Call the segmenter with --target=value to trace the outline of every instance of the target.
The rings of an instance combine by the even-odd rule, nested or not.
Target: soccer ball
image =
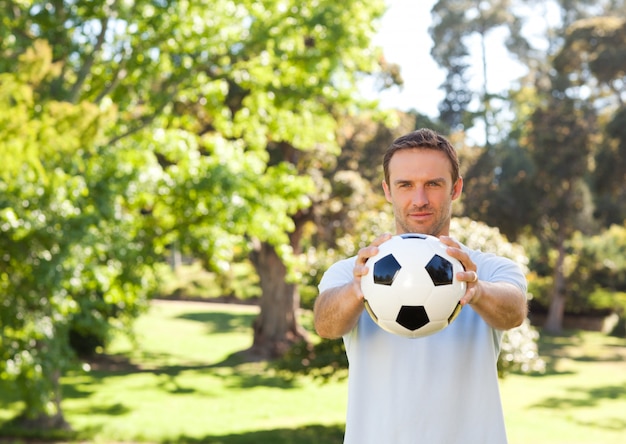
[[[361,288],[364,295],[366,309],[373,320],[384,330],[404,337],[415,338],[429,335],[445,329],[458,315],[461,309],[460,300],[466,289],[466,284],[456,279],[456,273],[465,270],[460,262],[446,253],[447,246],[434,236],[410,233],[395,236],[380,245],[378,254],[368,259],[366,265],[370,271],[361,278]]]

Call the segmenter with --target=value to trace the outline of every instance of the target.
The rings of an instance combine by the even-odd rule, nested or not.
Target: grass
[[[513,375],[501,382],[501,389],[511,443],[558,444],[574,444],[593,443],[614,444],[626,442],[626,340],[598,333],[577,331],[565,336],[541,336],[540,353],[548,363],[548,371],[543,375],[534,377]]]
[[[127,338],[119,337],[112,345],[106,358],[93,363],[91,371],[75,373],[64,378],[64,413],[77,432],[76,442],[112,443],[117,442],[246,444],[325,444],[342,443],[347,388],[345,380],[323,383],[305,376],[289,378],[264,363],[243,362],[236,353],[251,346],[251,324],[257,312],[256,307],[168,301],[159,301],[154,304],[149,314],[138,319],[136,348]],[[541,336],[540,352],[549,365],[546,374],[539,376],[510,375],[500,382],[510,444],[624,444],[626,436],[626,340],[588,332],[571,332],[563,336]],[[0,385],[0,401],[9,408],[0,408],[0,425],[16,413],[20,405]]]

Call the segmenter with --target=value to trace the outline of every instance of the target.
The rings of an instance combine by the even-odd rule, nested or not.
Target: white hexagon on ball
[[[466,284],[456,279],[456,273],[463,270],[462,264],[446,253],[446,246],[437,237],[421,234],[409,233],[395,236],[380,245],[378,254],[372,257],[366,262],[369,272],[361,278],[361,286],[365,299],[365,306],[372,319],[384,330],[404,337],[415,338],[426,336],[443,330],[457,317],[461,309],[460,299],[465,292]]]

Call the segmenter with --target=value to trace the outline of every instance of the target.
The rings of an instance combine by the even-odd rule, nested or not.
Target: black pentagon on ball
[[[404,233],[406,234],[402,234],[399,236],[403,239],[418,239],[423,240],[427,239],[426,235],[424,235],[416,233]]]
[[[374,283],[382,285],[386,285],[391,286],[397,274],[400,270],[401,266],[392,254],[390,254],[378,260],[374,265],[373,273],[373,277]]]
[[[432,281],[435,286],[448,285],[452,284],[453,280],[453,266],[451,262],[444,258],[438,255],[434,255],[425,267],[432,280]]]
[[[425,306],[413,306],[403,305],[400,309],[397,316],[396,322],[408,330],[414,331],[424,326],[430,322],[429,318],[424,307]]]

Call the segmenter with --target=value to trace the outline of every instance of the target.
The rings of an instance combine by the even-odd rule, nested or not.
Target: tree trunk
[[[481,56],[483,80],[482,93],[482,99],[484,111],[484,118],[485,144],[486,148],[490,148],[490,99],[488,93],[488,76],[487,67],[486,44],[486,34],[487,30],[482,29],[480,33]]]
[[[23,429],[34,431],[41,431],[48,432],[57,430],[72,431],[70,424],[65,419],[61,404],[62,399],[61,384],[60,380],[61,374],[60,370],[55,370],[51,376],[51,381],[53,385],[52,391],[49,394],[50,402],[54,404],[54,410],[47,412],[45,407],[41,407],[37,402],[26,403],[25,410],[13,421],[16,426]],[[39,394],[30,392],[26,397],[31,396],[38,396]],[[37,407],[32,406],[37,405]]]
[[[563,319],[565,310],[566,295],[564,271],[563,266],[565,259],[565,251],[564,240],[560,239],[558,247],[558,253],[557,262],[555,266],[553,284],[553,289],[549,308],[545,323],[544,324],[544,330],[549,333],[558,334],[562,332]]]
[[[298,325],[296,316],[300,301],[298,288],[296,284],[286,282],[287,269],[271,244],[262,242],[252,256],[252,261],[258,274],[262,291],[260,302],[260,313],[253,323],[254,338],[252,347],[249,351],[252,356],[259,359],[271,359],[283,356],[294,343],[306,338],[306,332]]]
[[[250,257],[259,277],[262,293],[260,301],[260,314],[255,320],[253,325],[254,335],[253,344],[248,352],[253,359],[271,359],[281,357],[297,342],[308,339],[306,330],[297,323],[297,313],[300,307],[300,296],[297,284],[287,282],[287,269],[273,246],[265,242],[259,242]],[[295,228],[289,237],[293,253],[297,255],[301,253],[301,240],[306,222],[311,220],[312,211],[300,211],[293,216]]]

